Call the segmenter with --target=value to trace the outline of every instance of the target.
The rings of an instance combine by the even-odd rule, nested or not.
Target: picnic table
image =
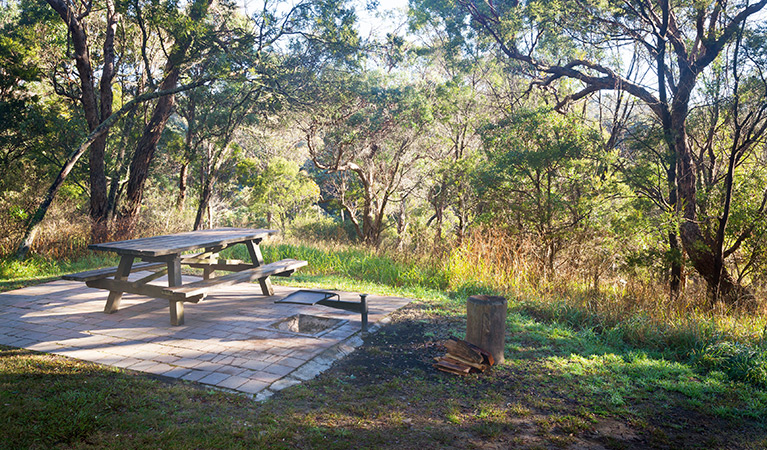
[[[171,325],[182,325],[184,321],[184,302],[197,303],[216,287],[258,280],[263,294],[268,297],[274,294],[269,276],[289,276],[297,269],[306,265],[306,261],[287,259],[265,264],[259,245],[264,238],[277,234],[278,230],[235,228],[218,228],[89,245],[90,250],[115,252],[121,257],[118,266],[66,275],[64,279],[86,282],[86,286],[109,290],[104,312],[113,313],[118,310],[124,292],[169,300]],[[240,244],[245,245],[251,261],[220,259],[219,254],[223,249]],[[202,280],[183,283],[181,269],[181,264],[203,269]],[[128,281],[130,273],[147,270],[153,273],[135,281]],[[168,280],[167,287],[149,283],[166,275]],[[232,272],[217,278],[215,271]],[[202,252],[194,254],[184,254],[201,248]]]

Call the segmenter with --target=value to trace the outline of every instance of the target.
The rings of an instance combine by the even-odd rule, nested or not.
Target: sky
[[[405,23],[406,18],[405,14],[408,4],[408,0],[377,0],[378,6],[375,11],[367,11],[365,7],[371,0],[351,0],[351,2],[356,8],[358,20],[358,30],[361,37],[366,38],[370,36],[377,36],[381,37],[401,26]],[[241,7],[245,14],[250,15],[263,7],[264,0],[239,0]],[[298,0],[289,0],[283,4],[293,3]]]
[[[364,7],[365,0],[358,0],[354,2],[358,5],[357,11],[360,36],[364,38],[372,34],[380,36],[384,36],[389,32],[394,31],[398,26],[402,26],[405,23],[408,0],[379,0],[378,10],[371,12],[366,11]]]

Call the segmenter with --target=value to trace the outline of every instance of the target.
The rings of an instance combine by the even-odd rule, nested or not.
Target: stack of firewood
[[[442,371],[462,375],[473,373],[483,372],[494,364],[494,358],[490,353],[466,341],[455,338],[442,342],[448,352],[445,356],[435,358],[436,362],[433,366]]]

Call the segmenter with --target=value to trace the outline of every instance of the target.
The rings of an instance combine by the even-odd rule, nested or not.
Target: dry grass
[[[683,348],[698,347],[723,339],[762,346],[767,337],[767,309],[764,292],[759,296],[760,302],[757,310],[744,310],[717,303],[712,309],[702,307],[707,303],[705,285],[690,274],[684,293],[676,299],[669,298],[667,286],[655,280],[625,276],[610,259],[587,254],[580,248],[566,256],[574,258],[559,265],[554,279],[547,280],[537,259],[535,247],[529,242],[507,234],[501,230],[475,230],[462,247],[454,249],[446,263],[451,289],[458,290],[466,283],[471,283],[503,294],[516,299],[529,311],[536,315],[602,331],[611,330],[630,342],[661,348],[674,344]]]

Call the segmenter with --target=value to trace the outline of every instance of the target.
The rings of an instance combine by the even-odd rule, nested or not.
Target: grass
[[[0,439],[10,448],[476,448],[495,445],[519,448],[542,448],[597,445],[609,448],[764,448],[767,444],[767,393],[763,382],[765,361],[761,336],[728,332],[721,319],[691,318],[688,324],[666,324],[667,328],[654,327],[656,317],[637,315],[625,323],[605,316],[599,308],[578,307],[577,301],[566,301],[554,293],[531,290],[490,289],[485,282],[457,283],[458,264],[439,265],[416,259],[399,261],[353,248],[320,248],[304,245],[277,244],[263,247],[267,261],[289,257],[310,260],[308,268],[284,282],[297,286],[338,289],[417,298],[417,303],[396,315],[392,325],[367,338],[363,347],[315,380],[283,391],[260,405],[243,396],[205,389],[187,382],[170,382],[125,371],[5,347],[0,353]],[[431,358],[443,352],[437,342],[465,331],[465,300],[468,295],[499,292],[509,296],[505,364],[484,375],[459,378],[436,372],[431,366]],[[61,273],[114,264],[114,260],[93,257],[77,262],[52,263],[42,260],[2,265],[0,289],[36,283]]]
[[[564,448],[574,444],[612,448],[761,448],[767,444],[767,392],[748,384],[731,380],[721,372],[700,373],[694,365],[670,360],[653,351],[642,351],[611,343],[592,331],[554,323],[542,323],[516,310],[507,316],[506,363],[485,374],[460,377],[440,373],[431,367],[432,358],[444,352],[437,342],[465,330],[465,318],[448,298],[419,300],[393,316],[392,324],[369,336],[362,347],[316,379],[282,391],[261,404],[245,396],[58,357],[11,348],[0,348],[0,436],[6,448],[155,448],[174,449],[197,448],[481,448],[489,446],[520,448]],[[330,288],[343,279],[315,277],[299,282]],[[362,286],[373,292],[392,288],[369,283]]]
[[[635,291],[619,293],[609,289],[599,293],[577,283],[545,283],[538,279],[536,288],[531,287],[532,270],[514,256],[515,252],[498,244],[491,246],[481,239],[475,239],[462,248],[456,249],[443,261],[425,257],[395,258],[363,248],[336,245],[322,246],[299,243],[279,243],[262,246],[265,259],[271,261],[287,258],[304,259],[311,263],[288,282],[296,286],[309,287],[330,286],[339,289],[362,292],[376,290],[383,294],[437,301],[453,314],[459,314],[465,300],[469,295],[483,294],[504,295],[511,300],[510,311],[524,314],[544,323],[557,323],[592,332],[615,344],[656,351],[673,360],[691,362],[701,370],[723,372],[733,380],[746,381],[756,386],[767,387],[767,321],[764,316],[737,312],[688,310],[681,305],[664,305],[656,298],[631,299],[639,294]],[[60,262],[37,258],[22,263],[11,259],[3,260],[0,269],[0,289],[6,290],[53,279],[61,274],[116,264],[116,259],[107,255],[90,253],[87,257],[74,261],[64,260]],[[245,246],[236,246],[223,252],[226,258],[249,259]],[[495,236],[493,242],[502,242]]]
[[[0,291],[10,290],[53,280],[65,274],[78,272],[100,267],[105,267],[117,264],[118,258],[112,255],[99,253],[91,253],[84,257],[75,259],[50,260],[36,256],[20,261],[12,257],[0,258]]]

